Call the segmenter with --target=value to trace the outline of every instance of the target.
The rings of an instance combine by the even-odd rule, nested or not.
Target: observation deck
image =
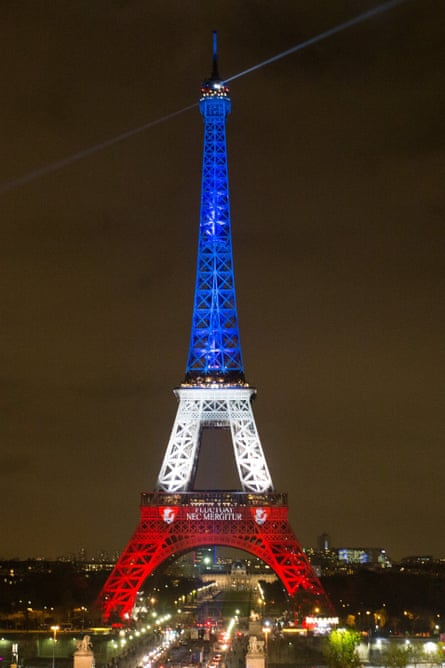
[[[238,506],[252,507],[263,506],[283,506],[287,507],[288,499],[287,493],[272,492],[264,493],[254,493],[232,490],[196,490],[185,492],[171,493],[159,491],[149,492],[143,492],[141,495],[141,506],[198,506],[202,505],[209,506],[229,506],[233,507]]]
[[[229,87],[224,84],[224,82],[218,79],[213,79],[213,78],[204,82],[201,88],[201,99],[216,98],[214,97],[223,98],[229,98]]]

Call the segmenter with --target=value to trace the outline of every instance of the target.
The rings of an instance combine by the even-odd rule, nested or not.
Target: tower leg
[[[229,399],[227,407],[232,437],[235,458],[241,483],[243,489],[258,492],[262,492],[272,488],[271,478],[261,444],[252,409],[250,399]]]
[[[273,487],[272,481],[254,419],[251,403],[255,390],[249,387],[223,388],[181,387],[175,391],[179,399],[179,406],[167,449],[158,479],[157,488],[166,492],[177,492],[190,490],[193,486],[199,453],[199,443],[201,428],[206,427],[220,428],[227,427],[231,430],[235,459],[242,490],[255,493],[272,491]]]
[[[198,455],[198,447],[201,425],[200,419],[202,399],[197,394],[191,396],[181,397],[166,453],[161,468],[158,479],[157,488],[172,492],[188,490],[193,481]]]

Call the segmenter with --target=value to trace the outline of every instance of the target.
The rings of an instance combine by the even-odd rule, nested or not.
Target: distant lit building
[[[317,538],[318,549],[306,548],[305,553],[318,576],[327,576],[339,573],[352,574],[362,569],[377,570],[391,568],[392,564],[384,548],[378,547],[330,547],[330,536],[325,533]]]
[[[195,567],[199,572],[203,572],[209,570],[213,568],[217,561],[216,545],[211,547],[200,547],[194,551],[193,562]]]
[[[320,549],[316,550],[312,548],[305,548],[304,551],[318,577],[325,575],[333,575],[339,571],[339,564],[336,551],[331,549]]]
[[[430,565],[434,560],[431,555],[413,555],[415,556],[410,556],[402,558],[400,565],[407,565],[412,566],[414,565],[419,566]]]
[[[424,574],[442,576],[445,574],[445,559],[441,558],[437,559],[430,555],[413,555],[402,558],[398,565],[399,571],[403,573],[418,574]]]
[[[258,588],[260,582],[264,582],[271,583],[277,580],[276,574],[266,565],[262,563],[262,568],[256,568],[261,564],[247,560],[232,560],[224,573],[217,570],[203,572],[201,575],[203,582],[214,582],[220,590],[235,590],[239,591],[246,590],[254,590]]]
[[[330,537],[327,533],[323,533],[318,537],[317,542],[317,546],[319,551],[326,551],[330,550]]]
[[[341,548],[335,548],[338,560],[340,565],[345,564],[353,566],[360,566],[370,568],[389,568],[393,566],[386,552],[386,550],[380,547],[376,548],[372,547],[343,547]]]

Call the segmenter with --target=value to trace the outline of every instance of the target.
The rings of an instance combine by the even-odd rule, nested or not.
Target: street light
[[[53,631],[53,641],[52,660],[52,668],[55,668],[55,648],[57,631],[61,628],[57,625],[55,625],[50,627],[51,631]]]
[[[265,664],[267,667],[268,663],[268,637],[271,631],[271,627],[270,627],[269,623],[266,622],[262,629],[265,639]]]

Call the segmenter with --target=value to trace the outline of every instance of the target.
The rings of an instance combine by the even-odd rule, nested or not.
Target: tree
[[[360,642],[360,634],[356,631],[344,629],[332,630],[328,638],[325,650],[325,655],[330,668],[357,668],[360,664],[360,660],[357,649]]]
[[[406,668],[407,664],[412,662],[412,656],[413,654],[412,649],[409,645],[407,646],[399,646],[391,645],[386,652],[383,653],[382,658],[383,665],[387,668]]]

